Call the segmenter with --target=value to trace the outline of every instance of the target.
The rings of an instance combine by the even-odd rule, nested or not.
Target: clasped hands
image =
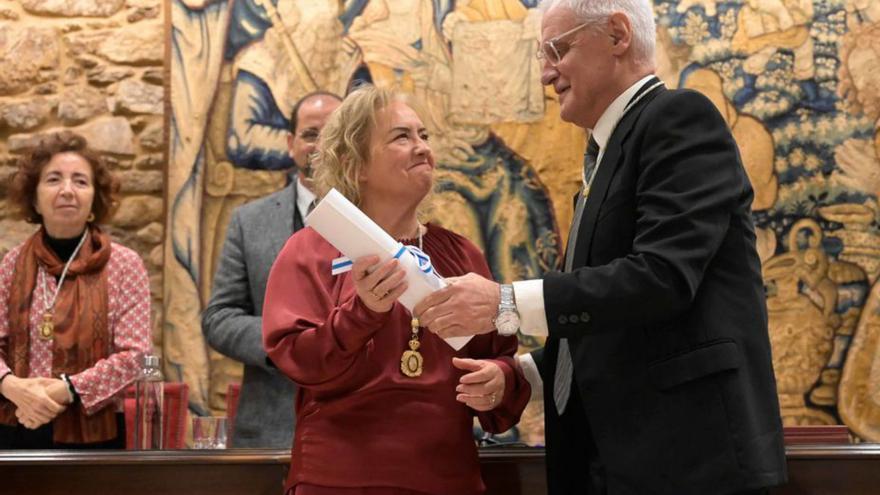
[[[55,378],[21,378],[10,375],[5,378],[0,386],[0,392],[16,406],[15,414],[19,422],[27,428],[34,429],[50,422],[65,410],[70,401],[67,385],[63,380]]]
[[[423,327],[443,338],[484,333],[494,330],[493,319],[500,301],[499,285],[474,273],[460,277],[445,278],[448,286],[428,296],[415,307],[413,312]],[[358,297],[371,311],[383,313],[391,310],[395,302],[407,289],[404,270],[395,258],[379,264],[379,256],[365,256],[354,260],[352,268],[352,275]],[[452,366],[466,372],[460,379],[456,388],[457,400],[478,411],[490,411],[502,402],[505,385],[505,377],[499,365],[491,360],[453,358]]]

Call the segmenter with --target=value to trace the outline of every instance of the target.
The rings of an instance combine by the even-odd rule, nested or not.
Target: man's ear
[[[608,28],[611,44],[611,51],[613,55],[620,56],[626,53],[631,45],[633,36],[632,25],[629,18],[624,13],[616,12],[609,17],[608,24]]]
[[[289,132],[288,131],[287,140],[288,156],[293,159],[293,149],[294,145],[293,145],[295,137],[294,137],[293,133]]]

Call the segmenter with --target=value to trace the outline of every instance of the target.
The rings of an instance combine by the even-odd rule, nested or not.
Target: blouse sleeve
[[[350,277],[350,273],[332,277],[330,267],[332,258],[339,255],[311,229],[305,228],[293,235],[282,250],[273,266],[268,280],[263,310],[263,342],[270,359],[281,371],[299,385],[318,393],[336,394],[356,387],[372,375],[369,357],[372,337],[388,320],[390,313],[376,313],[365,306],[353,290],[343,291]]]
[[[151,351],[150,326],[150,285],[147,271],[140,257],[133,251],[114,245],[120,259],[117,265],[112,267],[108,265],[109,272],[107,277],[108,291],[111,296],[108,319],[113,337],[113,350],[109,356],[96,362],[93,366],[70,377],[87,414],[92,414],[107,405],[117,394],[135,379],[140,368],[139,357]]]
[[[12,279],[16,258],[17,251],[9,251],[0,263],[0,377],[12,371],[9,367],[6,361],[7,347],[7,340],[9,333],[9,316],[8,307],[10,294],[9,291]]]
[[[470,345],[471,358],[491,360],[501,368],[505,378],[505,387],[502,400],[498,406],[489,411],[483,412],[475,411],[483,430],[493,433],[498,433],[508,430],[519,422],[522,413],[529,401],[531,394],[531,388],[522,371],[516,363],[515,356],[518,346],[518,340],[516,336],[503,336],[494,331],[484,335],[476,336]],[[490,279],[493,278],[485,259],[481,252],[469,242],[465,249],[472,272]]]

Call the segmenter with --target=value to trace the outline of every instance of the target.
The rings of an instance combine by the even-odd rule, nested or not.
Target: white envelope
[[[420,263],[416,256],[387,233],[339,192],[332,188],[306,218],[305,223],[320,234],[344,255],[352,260],[369,255],[378,255],[381,263],[397,256],[401,266],[405,269],[408,288],[398,299],[410,312],[416,304],[433,292],[447,285],[439,274]],[[444,340],[455,349],[459,351],[473,336],[445,338]]]

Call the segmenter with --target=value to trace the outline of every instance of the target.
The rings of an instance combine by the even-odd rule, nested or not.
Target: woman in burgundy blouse
[[[501,432],[515,425],[531,394],[527,382],[513,362],[518,340],[493,333],[475,337],[459,351],[420,327],[396,300],[407,287],[395,259],[379,265],[377,256],[358,259],[349,273],[331,275],[331,262],[341,254],[310,227],[291,236],[275,263],[268,282],[263,317],[264,344],[273,363],[299,385],[296,402],[297,421],[287,493],[298,495],[352,494],[478,494],[484,491],[472,428],[474,414],[486,431]],[[491,276],[480,250],[463,237],[435,225],[419,223],[418,214],[433,185],[434,160],[423,124],[403,95],[367,85],[348,96],[323,129],[315,179],[320,192],[336,188],[392,236],[427,253],[440,276],[454,276],[472,272]]]

